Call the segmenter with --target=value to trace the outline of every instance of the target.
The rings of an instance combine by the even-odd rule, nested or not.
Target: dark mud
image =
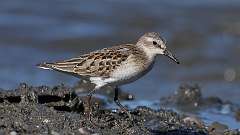
[[[15,90],[11,91],[0,90],[0,134],[55,134],[53,135],[62,134],[135,134],[162,134],[173,135],[178,134],[201,135],[212,133],[217,130],[215,128],[211,128],[211,132],[206,125],[197,123],[194,119],[185,115],[181,115],[170,110],[153,110],[146,107],[138,107],[130,111],[134,119],[132,122],[126,114],[120,111],[115,111],[103,108],[105,103],[96,97],[93,104],[93,117],[92,119],[95,124],[89,122],[84,112],[85,104],[85,98],[77,96],[72,89],[62,85],[52,88],[44,86],[38,87],[31,87],[25,84],[21,84],[20,87]],[[240,134],[236,131],[231,131],[226,128],[224,130],[224,134]],[[103,102],[101,105],[99,101]]]

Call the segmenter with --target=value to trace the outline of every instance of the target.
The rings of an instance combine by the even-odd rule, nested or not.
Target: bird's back
[[[117,69],[129,58],[134,54],[138,55],[139,51],[140,50],[135,50],[137,49],[135,45],[129,44],[124,44],[126,45],[121,45],[112,47],[110,48],[106,48],[92,52],[73,58],[66,60],[56,62],[52,63],[43,63],[38,65],[38,67],[46,69],[50,69],[66,73],[77,76],[84,77],[101,77],[106,78],[110,77],[113,72]]]

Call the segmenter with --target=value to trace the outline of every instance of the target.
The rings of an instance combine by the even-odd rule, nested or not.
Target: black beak
[[[180,64],[180,62],[178,60],[170,51],[166,50],[164,51],[164,55],[168,57],[174,61],[178,64]]]

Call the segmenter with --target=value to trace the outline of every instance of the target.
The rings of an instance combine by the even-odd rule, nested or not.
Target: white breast
[[[136,75],[136,73],[137,75],[140,69],[141,68],[133,64],[129,63],[125,63],[123,64],[118,68],[111,74],[111,77],[121,79],[121,80],[123,79],[127,79],[131,78],[131,77]]]
[[[131,57],[129,57],[125,62],[120,65],[122,66],[120,66],[111,74],[111,78],[113,78],[117,79],[119,83],[128,83],[136,80],[142,76],[149,71],[151,67],[151,63],[145,63],[145,66],[144,63],[138,63],[134,62],[137,60],[131,59]]]

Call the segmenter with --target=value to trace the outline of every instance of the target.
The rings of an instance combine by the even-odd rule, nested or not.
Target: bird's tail
[[[35,65],[39,68],[44,69],[53,70],[53,63],[42,63]]]

